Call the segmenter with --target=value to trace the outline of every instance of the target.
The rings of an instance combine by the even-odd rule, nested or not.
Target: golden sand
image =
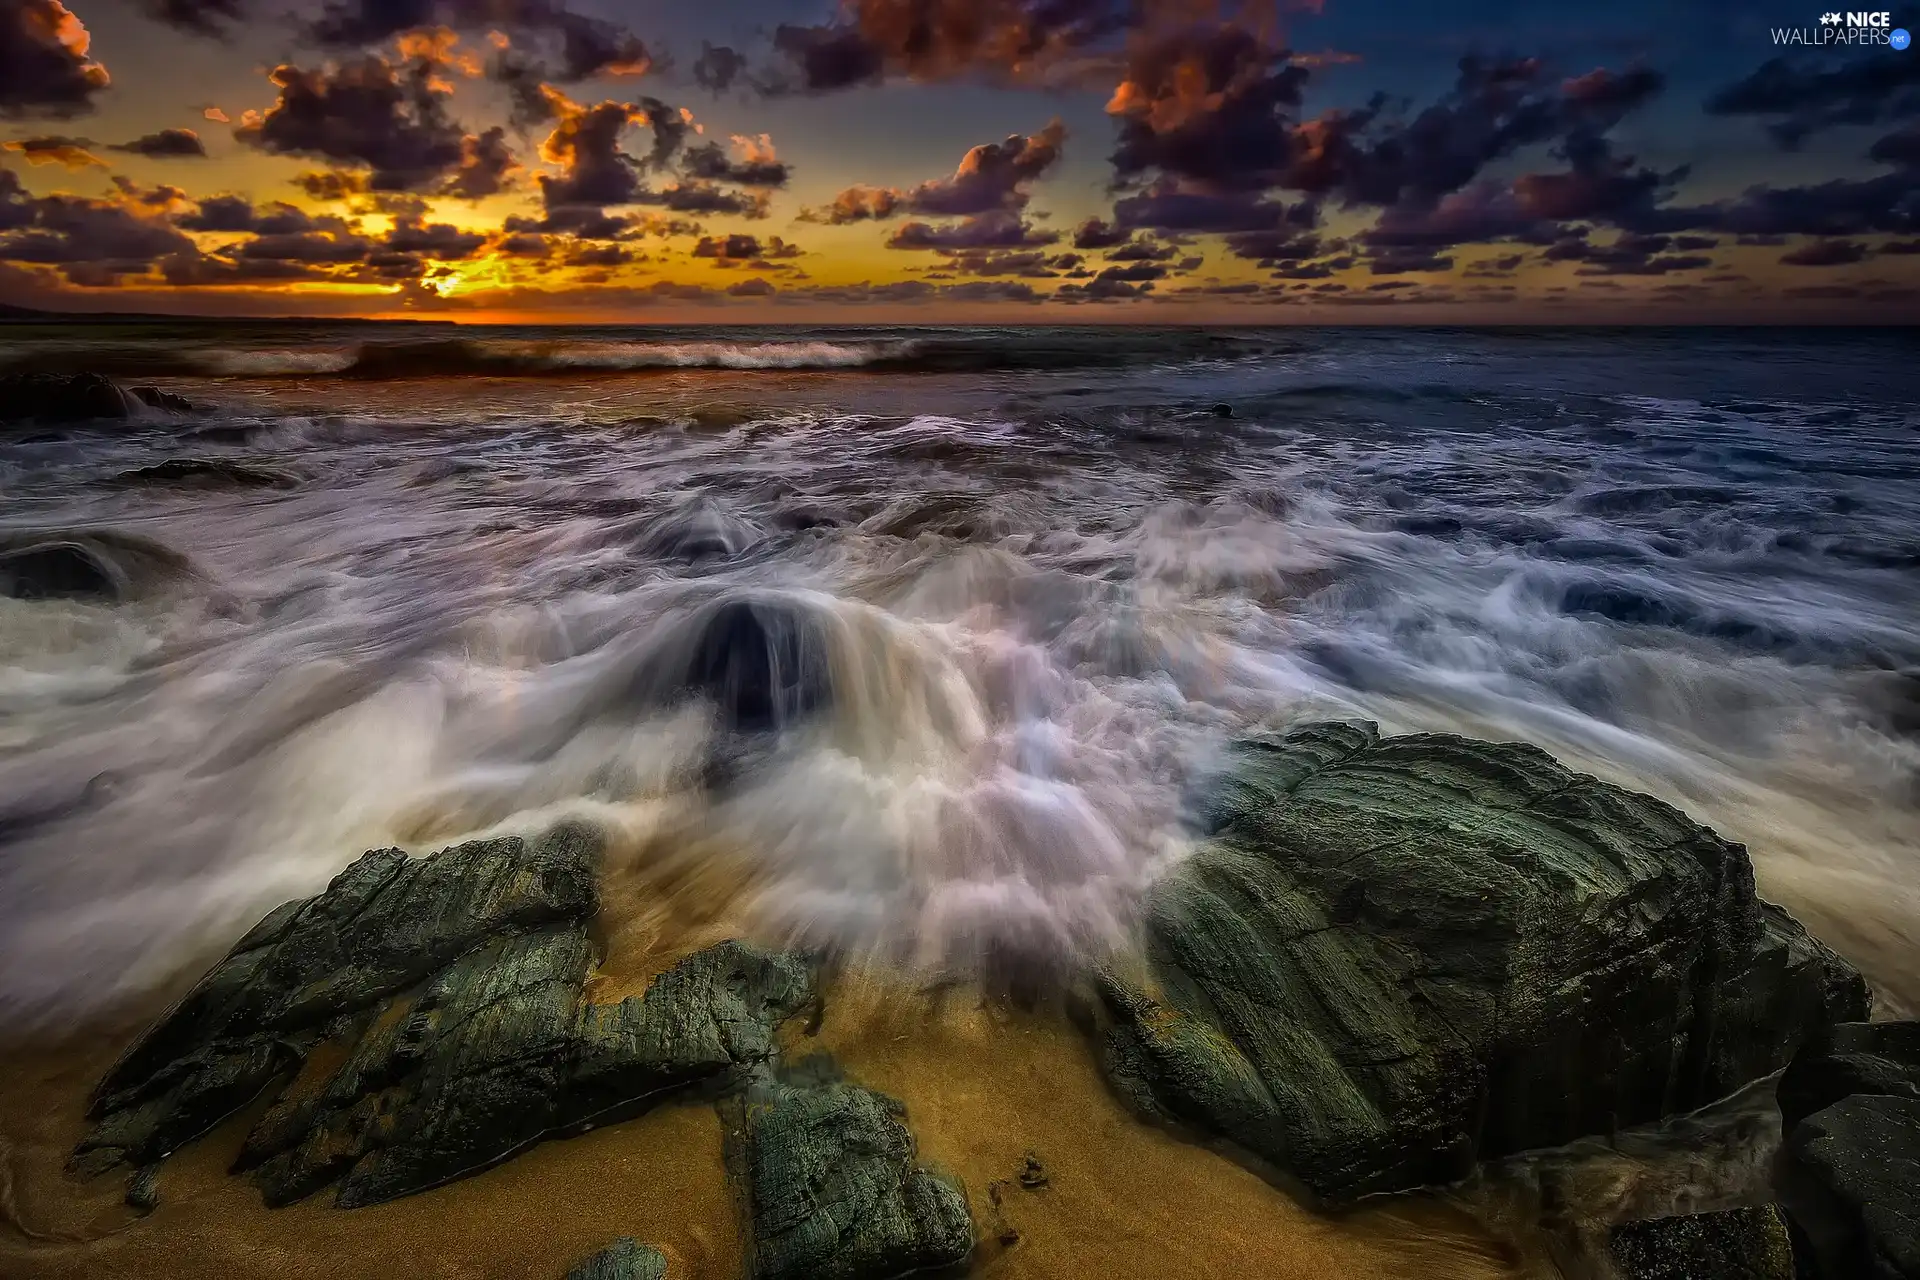
[[[830,985],[815,1035],[788,1026],[788,1053],[831,1052],[850,1078],[903,1100],[924,1161],[964,1179],[981,1235],[972,1274],[1000,1278],[1151,1276],[1157,1280],[1403,1277],[1468,1280],[1521,1274],[1469,1218],[1420,1198],[1336,1218],[1321,1217],[1229,1159],[1133,1118],[1106,1087],[1089,1043],[1058,1015],[1012,1011],[956,990],[935,998],[845,979]],[[159,1208],[142,1218],[122,1205],[123,1176],[82,1183],[64,1173],[64,1160],[83,1131],[85,1096],[131,1034],[124,1029],[55,1045],[16,1045],[0,1055],[0,1275],[12,1280],[93,1277],[294,1280],[346,1277],[464,1280],[560,1279],[572,1265],[624,1234],[652,1243],[668,1255],[674,1280],[732,1280],[741,1273],[740,1225],[723,1169],[721,1120],[707,1104],[674,1105],[573,1139],[546,1142],[485,1174],[392,1203],[348,1211],[333,1208],[329,1191],[287,1208],[267,1210],[248,1181],[225,1174],[254,1114],[239,1117],[170,1159],[159,1176]],[[1028,1190],[1017,1178],[1030,1152],[1046,1171],[1046,1186]],[[607,979],[625,989],[647,965],[629,951],[625,971]]]

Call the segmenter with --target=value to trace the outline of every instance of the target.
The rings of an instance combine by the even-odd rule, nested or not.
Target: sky
[[[1903,35],[1920,10],[1834,14],[1790,0],[1622,0],[1577,7],[1557,1],[847,0],[0,0],[0,301],[34,307],[226,316],[368,316],[495,322],[1782,323],[1920,320],[1920,54]]]

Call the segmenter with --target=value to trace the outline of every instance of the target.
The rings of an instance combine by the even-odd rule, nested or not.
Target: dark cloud
[[[919,221],[901,223],[886,241],[887,247],[897,249],[967,250],[972,249],[1033,247],[1053,244],[1061,238],[1057,232],[1036,228],[1016,213],[1004,211],[994,211],[973,216],[956,223],[938,226]]]
[[[985,277],[1010,276],[1028,278],[1054,278],[1057,274],[1055,260],[1043,250],[998,251],[986,250],[962,253],[948,259],[946,265],[957,274]]]
[[[1800,248],[1782,255],[1779,260],[1782,264],[1811,267],[1824,267],[1859,263],[1866,255],[1866,248],[1857,242],[1845,240],[1825,239],[1814,241]]]
[[[1148,239],[1136,239],[1120,244],[1104,255],[1107,262],[1127,262],[1131,261],[1164,262],[1172,259],[1180,254],[1177,246]]]
[[[79,19],[58,0],[0,0],[0,117],[71,117],[93,109],[93,96],[108,86],[110,79],[106,68],[89,56],[90,35]]]
[[[120,204],[61,194],[35,198],[27,196],[11,174],[0,170],[0,262],[57,266],[70,282],[88,287],[107,287],[124,277],[148,273],[158,260],[172,254],[197,252],[192,241],[169,223],[134,212]]]
[[[147,14],[155,20],[193,33],[208,36],[220,36],[226,34],[230,27],[241,22],[247,15],[249,0],[144,0],[143,7]]]
[[[327,170],[302,173],[294,182],[313,200],[327,202],[337,202],[368,193],[366,174],[353,171]]]
[[[465,131],[447,116],[434,61],[416,57],[396,65],[380,55],[371,55],[312,72],[284,63],[269,75],[280,91],[277,102],[263,115],[251,118],[234,131],[242,143],[273,153],[319,157],[369,168],[369,187],[375,191],[420,191],[445,180],[466,159]]]
[[[407,218],[396,221],[385,242],[385,247],[392,251],[422,255],[440,260],[459,260],[471,257],[487,243],[487,235],[463,231],[453,225],[444,223],[427,223],[419,218]]]
[[[1066,133],[1064,124],[1056,119],[1032,136],[1011,135],[1002,141],[971,147],[950,177],[930,180],[906,189],[855,186],[841,191],[827,209],[807,211],[808,220],[840,224],[907,213],[933,217],[963,217],[998,212],[1012,213],[1025,208],[1031,199],[1031,185],[1060,161]]]
[[[538,179],[548,211],[565,207],[601,208],[635,202],[641,190],[640,172],[645,162],[623,150],[621,144],[626,127],[644,115],[636,104],[608,101],[589,108],[571,104],[541,148],[542,158],[563,168],[561,176],[543,175]],[[656,133],[656,151],[661,145]]]
[[[1836,60],[1809,56],[1801,59],[1773,58],[1739,81],[1715,93],[1705,104],[1709,114],[1775,117],[1765,128],[1780,147],[1793,150],[1814,134],[1839,126],[1876,124],[1920,115],[1920,60],[1905,57],[1873,56]]]
[[[1310,228],[1318,223],[1318,206],[1305,202],[1291,206],[1248,192],[1213,192],[1185,189],[1166,182],[1116,201],[1114,208],[1115,222],[1123,228],[1194,233],[1263,232],[1288,227]]]
[[[703,41],[702,52],[692,65],[692,73],[697,83],[717,95],[727,92],[744,73],[748,64],[747,57],[730,46],[718,46]]]
[[[57,165],[76,170],[95,166],[105,167],[104,163],[88,149],[94,145],[90,140],[60,135],[43,135],[6,141],[0,148],[20,155],[32,165]]]
[[[151,158],[186,158],[205,157],[207,153],[204,143],[194,130],[185,128],[168,128],[151,133],[126,143],[112,145],[112,150],[142,155]]]
[[[768,217],[769,201],[766,192],[743,192],[728,190],[710,182],[696,180],[677,183],[657,191],[644,191],[640,202],[659,205],[673,212],[700,215],[729,215],[752,219]]]
[[[771,297],[778,292],[776,286],[759,276],[730,283],[725,292],[732,297]]]
[[[565,261],[568,266],[609,268],[633,263],[637,256],[626,246],[614,243],[576,245],[568,252]]]
[[[758,139],[735,138],[736,147],[741,153],[738,157],[732,156],[719,143],[709,142],[688,149],[684,161],[684,171],[692,178],[763,188],[776,188],[785,186],[791,174],[790,167],[777,159],[770,141],[764,136]]]
[[[495,126],[478,135],[469,135],[462,139],[462,158],[459,166],[442,187],[443,194],[469,200],[479,200],[509,189],[513,184],[513,176],[520,167],[506,140],[504,127]]]
[[[749,234],[733,234],[722,237],[701,237],[690,252],[693,257],[713,260],[718,266],[733,266],[743,262],[761,258],[763,254],[761,244],[757,237]]]
[[[1098,217],[1088,217],[1076,227],[1072,243],[1077,250],[1096,250],[1120,245],[1129,240],[1133,233],[1131,229],[1111,224]]]

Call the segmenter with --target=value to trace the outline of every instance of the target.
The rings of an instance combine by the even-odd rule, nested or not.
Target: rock
[[[149,539],[109,530],[75,531],[0,535],[0,596],[26,600],[67,599],[119,602],[130,599],[191,573],[192,567],[185,557]]]
[[[1147,906],[1144,973],[1102,978],[1108,1075],[1137,1106],[1232,1140],[1329,1204],[1463,1178],[1480,1159],[1603,1133],[1705,1105],[1784,1065],[1803,1041],[1836,1020],[1863,1017],[1869,997],[1861,978],[1784,914],[1756,899],[1746,852],[1660,802],[1567,770],[1537,748],[1428,734],[1381,740],[1372,724],[1318,724],[1238,744],[1233,766],[1199,805],[1213,838],[1153,888]]]
[[[744,1146],[731,1154],[744,1184],[751,1234],[748,1274],[756,1280],[880,1280],[923,1269],[956,1266],[967,1259],[973,1248],[972,1224],[964,1193],[956,1184],[914,1165],[915,1149],[900,1103],[878,1093],[839,1081],[799,1085],[768,1079],[755,1083],[744,1096]]]
[[[195,406],[184,397],[165,391],[153,386],[139,386],[126,389],[126,393],[148,407],[174,413],[189,413],[195,411]]]
[[[725,599],[704,612],[685,678],[685,687],[713,702],[724,729],[737,732],[762,732],[781,729],[824,708],[831,700],[831,679],[820,621],[803,606],[780,598]]]
[[[136,414],[139,401],[133,400],[108,378],[93,373],[70,374],[32,372],[0,375],[0,422],[70,423],[101,419],[125,419]]]
[[[1221,418],[1230,418],[1234,415],[1231,405],[1223,402],[1213,405],[1211,411],[1213,416]]]
[[[298,484],[299,478],[290,472],[253,466],[220,458],[177,458],[120,473],[109,482],[118,487],[141,487],[164,484],[189,484],[212,487],[273,488],[289,488]]]
[[[668,1260],[658,1251],[629,1237],[622,1237],[607,1248],[574,1268],[567,1274],[567,1280],[665,1280]]]
[[[158,1164],[142,1168],[130,1179],[125,1195],[125,1204],[139,1213],[147,1214],[157,1207],[159,1201],[157,1184]]]
[[[1031,1151],[1024,1155],[1021,1169],[1018,1175],[1018,1180],[1023,1189],[1036,1190],[1050,1186],[1050,1179],[1038,1157]]]
[[[1707,1213],[1652,1219],[1615,1226],[1608,1237],[1611,1255],[1619,1280],[1794,1280],[1794,1261],[1785,1223],[1774,1206],[1757,1206]]]
[[[1794,1229],[1803,1268],[1815,1280],[1890,1280],[1920,1277],[1920,1022],[1838,1025],[1794,1060],[1777,1086],[1785,1139],[1775,1169],[1775,1190]]]
[[[652,520],[643,528],[639,549],[648,556],[695,564],[737,556],[761,540],[761,531],[749,522],[703,500],[689,503]]]
[[[293,1202],[337,1181],[342,1208],[382,1202],[481,1171],[539,1141],[638,1113],[674,1092],[691,1086],[736,1087],[772,1053],[773,1027],[810,1000],[810,974],[800,961],[731,941],[688,957],[656,979],[645,995],[602,1007],[586,1000],[583,986],[595,958],[586,927],[596,908],[597,838],[562,827],[535,841],[515,837],[468,843],[419,860],[390,849],[366,854],[315,898],[286,904],[269,915],[107,1074],[89,1112],[96,1125],[75,1151],[76,1166],[159,1161],[277,1084],[277,1094],[248,1134],[234,1168],[251,1172],[270,1206]],[[326,1041],[340,1052],[310,1057]]]

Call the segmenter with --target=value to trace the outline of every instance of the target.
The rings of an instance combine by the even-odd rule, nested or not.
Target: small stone
[[[1037,1155],[1029,1151],[1023,1158],[1022,1167],[1018,1175],[1019,1185],[1028,1190],[1037,1190],[1049,1186],[1050,1179]]]
[[[1231,418],[1234,413],[1231,405],[1223,402],[1215,404],[1211,410],[1212,415],[1221,418]]]
[[[130,1179],[125,1196],[125,1203],[131,1208],[142,1214],[150,1213],[158,1204],[157,1176],[160,1166],[156,1163],[145,1166]]]
[[[667,1259],[658,1251],[629,1237],[622,1237],[602,1251],[573,1268],[565,1280],[664,1280],[667,1273]]]

